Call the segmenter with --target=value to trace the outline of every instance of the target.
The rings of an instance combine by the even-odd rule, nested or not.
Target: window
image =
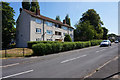
[[[55,31],[55,35],[61,35],[61,32]]]
[[[64,26],[62,26],[62,29],[67,30],[68,28]]]
[[[74,29],[70,28],[68,29],[71,31]]]
[[[36,38],[36,41],[41,41],[41,38]]]
[[[67,33],[63,33],[64,37]]]
[[[36,32],[39,33],[41,33],[41,29],[40,28],[36,28]]]
[[[36,23],[42,24],[40,23],[44,22],[40,19],[36,19]]]
[[[59,28],[59,25],[57,24],[55,24],[55,27]]]
[[[46,21],[45,24],[48,26],[52,27],[53,24],[50,22]]]
[[[50,30],[47,30],[46,33],[50,35],[54,33]]]
[[[47,41],[52,41],[52,39],[47,39]]]
[[[73,36],[71,33],[70,35],[71,39]]]

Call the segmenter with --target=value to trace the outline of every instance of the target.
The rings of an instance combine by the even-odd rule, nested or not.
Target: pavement
[[[97,46],[86,48],[80,49],[64,52],[62,52],[54,54],[43,56],[37,57],[23,58],[7,59],[3,59],[2,61],[2,65],[0,66],[2,69],[2,77],[0,78],[5,78],[3,79],[10,78],[8,79],[12,78],[12,80],[17,78],[21,78],[21,79],[25,78],[29,78],[28,80],[32,79],[33,78],[37,78],[35,79],[42,78],[71,78],[80,79],[91,78],[95,78],[91,80],[93,80],[96,78],[103,78],[108,77],[108,76],[117,72],[118,72],[118,63],[117,61],[119,57],[118,56],[119,49],[118,48],[119,44],[112,44],[112,46],[108,47],[101,47]]]

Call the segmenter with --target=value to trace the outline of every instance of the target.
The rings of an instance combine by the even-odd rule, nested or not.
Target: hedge
[[[40,43],[44,43],[44,44],[48,43],[52,44],[50,43],[61,43],[57,41],[29,41],[27,42],[28,48],[32,48],[32,45]]]
[[[98,45],[100,44],[101,40],[91,40],[93,41],[79,42],[66,42],[62,43],[58,42],[53,42],[49,43],[49,41],[47,44],[40,42],[42,43],[34,44],[32,47],[34,53],[32,54],[37,55],[44,55],[56,53],[64,51],[67,51],[77,49],[88,47]]]

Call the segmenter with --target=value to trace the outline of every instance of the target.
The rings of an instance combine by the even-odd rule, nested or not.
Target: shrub
[[[44,44],[48,43],[52,44],[53,43],[60,43],[57,41],[28,41],[27,46],[28,44],[28,48],[32,48],[32,45],[40,43],[44,43]]]
[[[34,53],[32,54],[37,55],[45,55],[46,51],[46,44],[42,43],[38,43],[40,44],[34,44],[32,47]]]
[[[66,42],[72,42],[72,40],[70,36],[71,35],[66,34],[64,40]]]
[[[102,41],[103,40],[91,40],[90,43],[91,41],[91,46],[99,45]]]
[[[100,42],[103,40],[91,40],[93,41],[79,42],[62,42],[64,43],[58,42],[40,42],[42,43],[36,42],[37,43],[32,46],[32,48],[35,56],[36,55],[45,55],[49,54],[56,53],[63,51],[67,51],[77,49],[83,48],[91,46],[94,46],[100,44]]]
[[[52,46],[52,50],[53,48],[52,52],[55,53],[63,51],[62,50],[63,45],[60,43],[53,43]]]

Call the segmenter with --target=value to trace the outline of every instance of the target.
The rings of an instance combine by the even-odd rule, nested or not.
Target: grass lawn
[[[23,48],[15,48],[11,49],[7,49],[6,52],[6,54],[7,52],[6,57],[21,57],[33,55],[31,54],[33,53],[32,49],[26,48],[24,48],[24,56],[23,53]],[[0,57],[0,58],[4,58],[5,56],[5,50],[0,50],[0,54],[1,52]]]

